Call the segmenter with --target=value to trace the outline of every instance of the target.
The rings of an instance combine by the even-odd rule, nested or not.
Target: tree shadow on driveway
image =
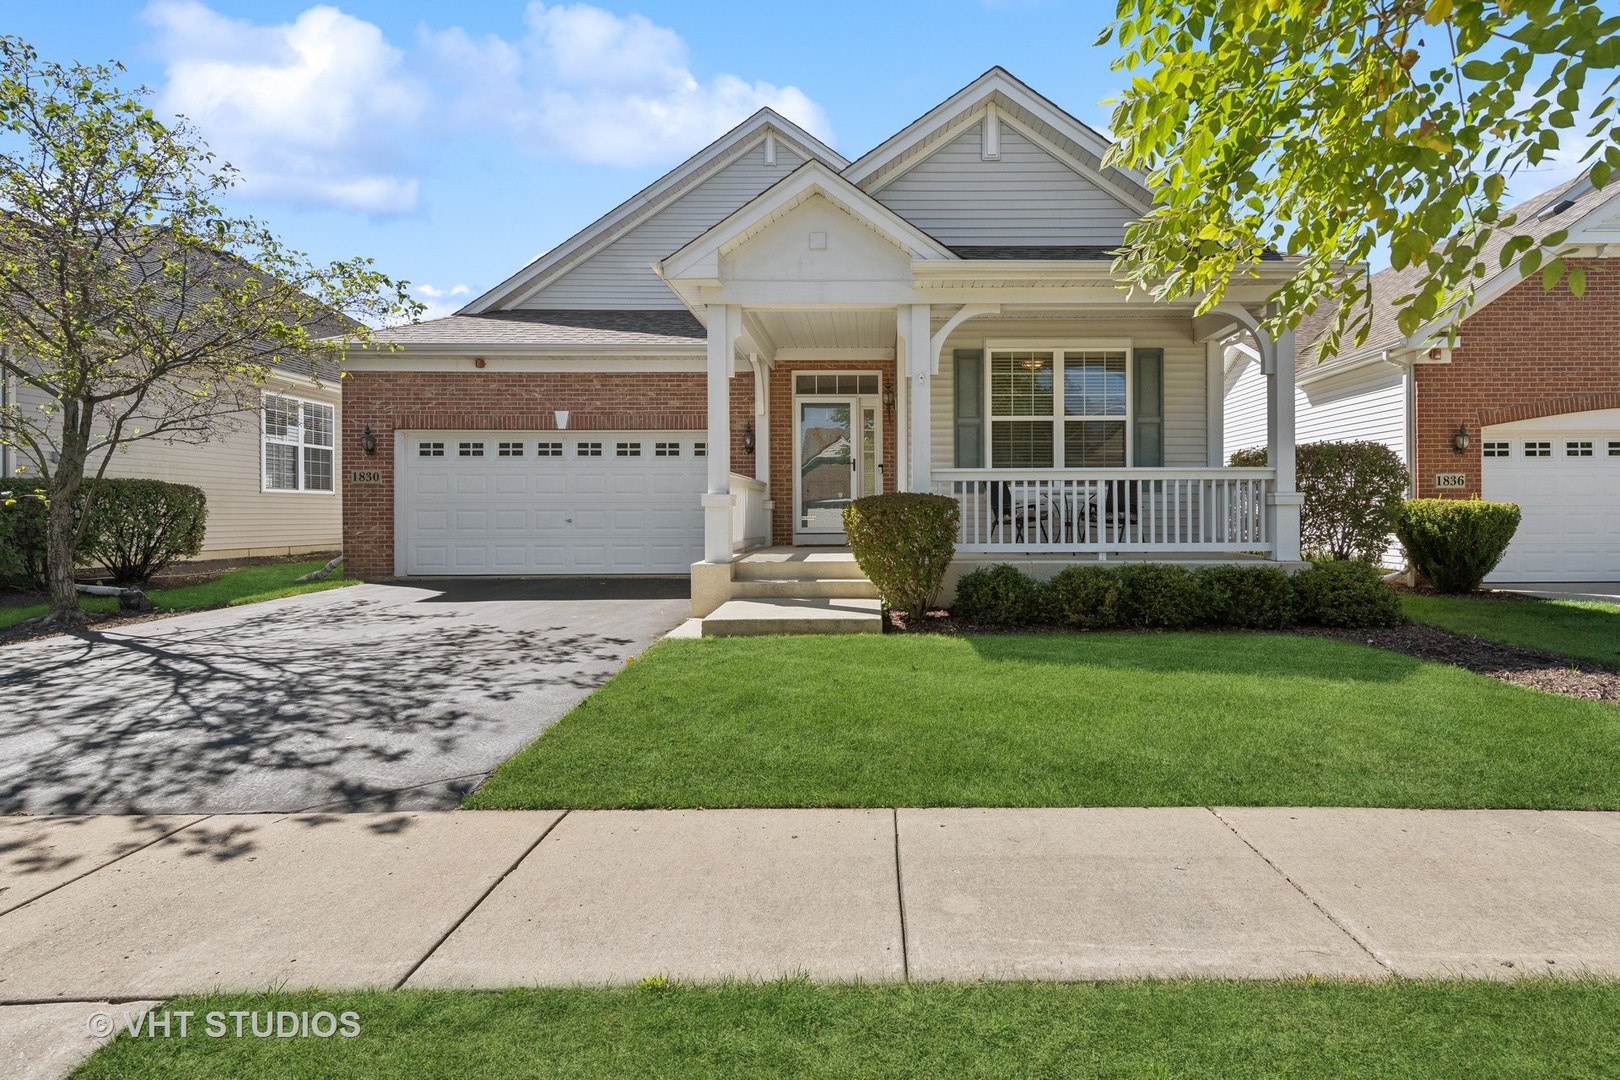
[[[453,806],[464,792],[620,667],[633,638],[559,625],[498,624],[465,609],[350,598],[314,604],[270,606],[256,612],[139,627],[127,632],[91,633],[19,646],[2,656],[5,712],[0,717],[0,814],[287,812],[312,808],[387,810]]]

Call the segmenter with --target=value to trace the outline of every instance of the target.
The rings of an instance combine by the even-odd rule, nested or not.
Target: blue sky
[[[956,0],[911,4],[819,0],[812,10],[757,2],[548,4],[502,0],[446,5],[407,0],[356,0],[324,5],[278,0],[153,0],[149,3],[82,1],[8,6],[4,32],[21,35],[51,59],[121,60],[131,81],[152,87],[159,111],[191,115],[216,151],[244,171],[237,206],[269,220],[287,241],[321,259],[372,255],[386,273],[412,281],[435,314],[446,313],[602,214],[764,103],[786,113],[853,159],[992,66],[999,63],[1087,123],[1104,129],[1117,77],[1109,68],[1112,52],[1090,46],[1115,5],[1024,0]],[[1525,196],[1559,181],[1561,173],[1520,177]]]

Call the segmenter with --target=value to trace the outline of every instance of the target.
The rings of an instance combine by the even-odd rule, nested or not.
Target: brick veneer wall
[[[895,362],[887,361],[779,361],[771,374],[769,398],[771,443],[770,476],[771,497],[774,503],[772,514],[773,543],[786,545],[793,542],[794,513],[792,476],[795,430],[793,402],[793,374],[804,371],[874,372],[881,373],[883,390],[894,388]],[[895,409],[886,406],[882,419],[882,455],[885,491],[895,490],[898,476],[895,422]]]
[[[344,552],[348,574],[367,579],[389,578],[394,575],[394,434],[396,430],[556,430],[554,410],[569,410],[568,430],[700,430],[706,426],[706,378],[699,372],[356,372],[344,379],[342,421],[344,472],[342,478]],[[753,388],[751,373],[733,379],[732,417],[751,416]],[[349,482],[348,471],[356,469],[380,470],[382,483],[357,485]],[[367,458],[358,448],[362,431],[369,425],[377,441],[376,455]],[[740,454],[740,434],[735,434],[734,467],[741,461],[750,475],[753,467]]]
[[[1481,491],[1481,429],[1487,425],[1587,410],[1620,408],[1620,260],[1588,259],[1570,261],[1587,269],[1585,297],[1576,299],[1565,282],[1549,294],[1534,275],[1465,320],[1450,363],[1415,367],[1415,441],[1413,465],[1419,496],[1468,496]],[[1440,472],[1466,472],[1469,487],[1463,491],[1436,491],[1433,477]],[[1467,426],[1471,441],[1467,452],[1457,455],[1450,445],[1460,423]]]

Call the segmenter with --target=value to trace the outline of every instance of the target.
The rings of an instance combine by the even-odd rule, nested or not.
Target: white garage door
[[[701,495],[706,487],[705,442],[691,432],[406,432],[400,507],[405,574],[416,575],[501,574],[637,574],[686,573],[703,555]]]
[[[1503,560],[1487,582],[1620,581],[1620,410],[1603,410],[1500,425],[1483,429],[1483,498],[1517,503],[1522,509],[1522,522]]]

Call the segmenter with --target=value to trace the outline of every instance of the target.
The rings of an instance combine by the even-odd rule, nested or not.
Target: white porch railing
[[[733,510],[732,539],[733,551],[740,551],[769,545],[770,529],[769,513],[766,504],[768,496],[768,485],[760,480],[732,472],[729,476],[730,489],[735,498]]]
[[[1103,555],[1114,552],[1221,553],[1271,552],[1272,544],[1266,528],[1267,496],[1274,490],[1275,470],[1267,468],[1128,468],[1120,469],[1002,469],[934,470],[933,492],[956,498],[962,508],[957,550],[965,552],[1092,553]]]

